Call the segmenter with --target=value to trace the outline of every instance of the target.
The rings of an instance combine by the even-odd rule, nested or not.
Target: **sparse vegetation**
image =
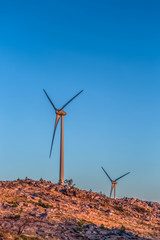
[[[73,180],[71,179],[67,179],[63,182],[70,187],[74,187],[75,185],[74,183],[73,185]]]
[[[83,228],[83,226],[86,221],[83,219],[81,219],[78,223],[77,221],[78,228],[77,226],[77,230],[81,232]]]
[[[146,210],[148,215],[151,213],[150,209],[146,208],[148,209]]]
[[[145,213],[146,211],[147,210],[143,207],[141,207],[137,205],[136,204],[135,209],[136,211],[140,213]]]
[[[106,199],[101,202],[101,206],[104,207],[109,204],[109,200],[107,199]]]
[[[53,206],[48,204],[49,203],[45,203],[40,200],[39,199],[38,206],[40,206],[44,208],[51,208]]]
[[[101,229],[105,229],[104,224],[101,224],[100,227]]]
[[[30,179],[27,181],[23,180],[24,183],[13,181],[13,187],[11,187],[10,181],[0,181],[1,190],[1,217],[0,226],[1,230],[4,235],[0,235],[0,239],[25,240],[36,240],[45,239],[46,235],[50,239],[54,238],[55,231],[58,238],[61,239],[63,232],[68,238],[68,234],[72,233],[74,239],[80,238],[91,239],[103,239],[105,235],[109,238],[112,233],[119,239],[124,237],[127,239],[128,235],[132,240],[137,234],[140,240],[141,239],[153,237],[153,239],[160,239],[159,226],[159,217],[160,204],[158,203],[151,202],[153,207],[151,208],[147,201],[144,202],[138,199],[128,198],[114,200],[95,192],[83,190],[76,188],[72,189],[70,186],[72,186],[73,182],[68,180],[67,184],[69,186],[60,186],[43,180],[37,181]],[[113,226],[114,231],[111,230]],[[54,231],[51,231],[52,227]]]
[[[20,215],[10,215],[9,218],[12,219],[16,220],[20,219]]]
[[[23,235],[19,236],[22,238],[20,239],[27,240],[39,240],[39,238],[35,237],[30,237]]]
[[[33,195],[34,197],[38,197],[40,195],[38,193],[34,193]]]
[[[18,202],[14,202],[12,201],[11,203],[13,208],[19,207],[17,206],[19,205]]]
[[[24,179],[19,179],[20,184],[21,183],[24,183],[25,182]]]
[[[109,199],[105,199],[104,202],[108,204],[110,201]]]
[[[39,181],[42,183],[44,182],[44,181],[41,177]]]
[[[123,207],[121,206],[114,206],[114,209],[119,211],[122,212],[124,211]]]
[[[126,231],[126,229],[124,225],[122,225],[120,229],[122,233],[125,233]]]

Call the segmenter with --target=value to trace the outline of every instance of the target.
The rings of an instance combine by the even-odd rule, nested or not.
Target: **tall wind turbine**
[[[104,172],[107,176],[111,182],[111,186],[110,197],[111,199],[112,192],[114,187],[114,199],[116,199],[116,188],[117,180],[118,180],[123,177],[129,174],[130,172],[127,173],[121,176],[114,180],[112,180],[103,167],[101,167]]]
[[[61,118],[61,129],[60,146],[60,169],[59,180],[59,184],[63,185],[64,183],[64,134],[63,127],[64,129],[63,120],[63,116],[67,115],[66,114],[66,112],[62,110],[69,104],[69,103],[81,93],[82,93],[83,90],[82,90],[72,98],[65,104],[59,109],[57,109],[55,105],[53,103],[45,90],[43,88],[43,90],[47,97],[54,109],[56,114],[56,118],[55,123],[53,135],[51,145],[49,157],[51,157],[53,144],[55,134],[58,123]]]

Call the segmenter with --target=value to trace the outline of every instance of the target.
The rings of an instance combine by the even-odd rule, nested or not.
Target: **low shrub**
[[[39,238],[34,237],[30,237],[23,235],[19,236],[22,238],[20,239],[27,240],[39,240]]]
[[[124,225],[122,225],[120,229],[122,233],[125,233],[126,231],[126,229]]]
[[[39,181],[42,183],[44,182],[44,181],[41,177]]]
[[[78,223],[77,221],[78,228],[77,229],[78,231],[82,231],[84,223],[87,222],[83,219],[81,219]]]
[[[15,208],[16,206],[17,208],[19,204],[16,202],[11,202],[13,208],[14,207]]]
[[[121,206],[114,206],[114,209],[119,211],[122,212],[124,211],[123,207]]]
[[[20,219],[20,215],[10,215],[9,218],[12,219],[16,219],[14,220],[18,219],[16,220]]]
[[[63,182],[70,187],[74,188],[73,187],[76,185],[74,183],[73,185],[73,180],[71,179],[67,179]]]
[[[100,227],[101,229],[105,229],[104,224],[101,224]]]
[[[135,209],[136,211],[140,213],[142,212],[142,213],[146,212],[146,209],[143,207],[141,207],[137,205],[136,204]]]
[[[51,208],[53,206],[48,204],[49,203],[45,203],[40,200],[39,199],[38,206],[40,206],[44,208]]]

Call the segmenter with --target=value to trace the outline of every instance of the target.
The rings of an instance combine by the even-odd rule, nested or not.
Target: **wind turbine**
[[[63,185],[64,183],[64,132],[63,130],[64,126],[63,122],[63,118],[66,114],[66,112],[62,110],[69,104],[69,103],[81,93],[82,93],[83,90],[82,90],[72,98],[65,104],[59,109],[57,109],[55,105],[53,103],[45,90],[43,88],[43,90],[47,97],[54,109],[56,114],[56,118],[55,123],[53,135],[51,145],[50,151],[49,158],[51,157],[53,144],[54,139],[57,126],[60,119],[61,119],[61,129],[60,146],[60,167],[59,180],[59,184]]]
[[[110,197],[111,199],[112,192],[114,187],[114,199],[116,199],[116,188],[117,180],[118,180],[123,177],[129,174],[130,172],[127,173],[121,176],[114,180],[112,180],[103,167],[101,167],[104,172],[107,176],[111,182],[111,186]]]

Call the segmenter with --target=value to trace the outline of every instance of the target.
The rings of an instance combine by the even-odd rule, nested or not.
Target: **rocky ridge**
[[[120,239],[118,240],[131,239],[160,239],[160,204],[153,202],[143,201],[133,198],[126,198],[114,200],[109,198],[104,195],[83,190],[66,185],[62,186],[41,179],[41,181],[36,181],[26,178],[25,180],[9,181],[0,181],[0,239],[11,239],[18,240],[22,239],[27,240],[50,239],[61,240],[61,239],[70,240],[78,239],[99,240]]]

